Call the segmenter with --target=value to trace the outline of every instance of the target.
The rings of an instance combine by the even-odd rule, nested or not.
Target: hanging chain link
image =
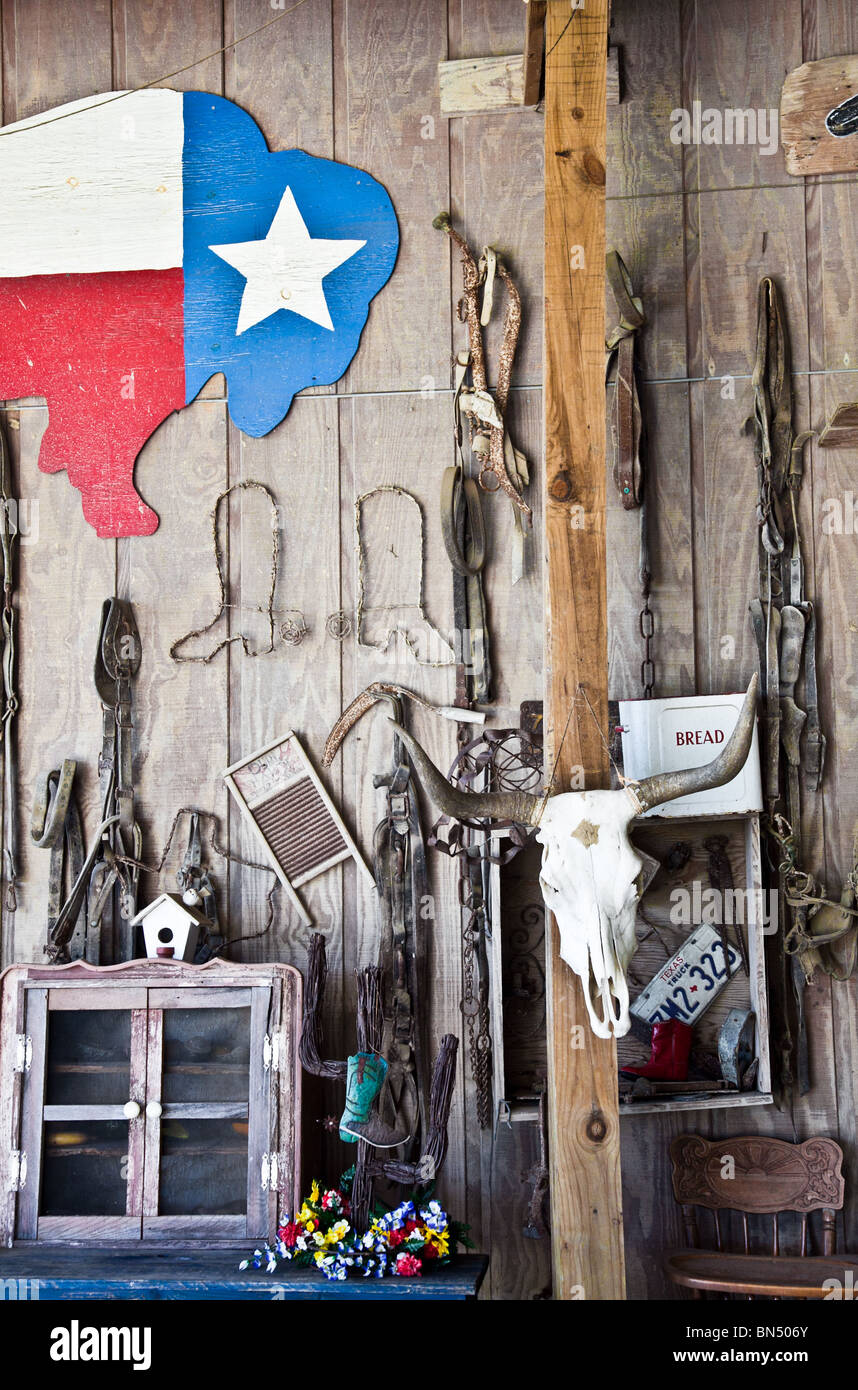
[[[485,905],[482,888],[480,860],[474,861],[467,851],[458,858],[459,869],[458,896],[463,919],[463,993],[461,1008],[467,1029],[470,1066],[476,1093],[477,1120],[481,1129],[491,1125],[492,1100],[490,1064],[491,1052],[488,982],[482,978],[478,954],[486,923]],[[468,747],[472,732],[467,724],[458,724],[457,742],[460,758]],[[472,831],[464,830],[465,844],[472,840]]]
[[[650,589],[647,575],[647,582],[642,591],[643,607],[639,616],[639,627],[644,646],[644,655],[641,665],[641,681],[644,699],[649,699],[653,697],[655,678],[655,669],[652,654],[652,641],[654,634],[654,616],[649,603]]]
[[[482,1129],[491,1124],[491,1084],[490,1069],[491,1043],[489,1031],[489,1003],[487,982],[479,978],[478,950],[484,925],[485,912],[481,889],[477,894],[469,874],[470,863],[468,854],[460,857],[459,900],[465,919],[463,929],[463,996],[461,1006],[467,1029],[471,1071],[476,1090],[476,1104],[478,1123]]]
[[[639,543],[639,574],[640,590],[643,606],[639,616],[639,628],[643,643],[644,654],[641,666],[641,682],[643,689],[643,698],[648,699],[653,697],[655,681],[655,669],[652,654],[652,644],[655,628],[654,617],[650,604],[652,577],[649,549],[648,510],[645,494],[639,509],[640,538]]]

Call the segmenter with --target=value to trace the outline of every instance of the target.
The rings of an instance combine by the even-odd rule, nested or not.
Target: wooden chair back
[[[834,1140],[819,1137],[796,1144],[765,1136],[740,1136],[711,1141],[692,1133],[676,1137],[670,1145],[674,1197],[682,1207],[688,1246],[700,1248],[696,1207],[708,1208],[713,1213],[717,1251],[724,1250],[721,1212],[734,1211],[741,1213],[745,1255],[750,1253],[749,1215],[771,1215],[772,1225],[771,1255],[782,1255],[779,1217],[788,1211],[800,1214],[800,1257],[809,1255],[808,1216],[814,1210],[822,1210],[823,1254],[827,1256],[836,1254],[836,1213],[844,1204],[843,1152]]]

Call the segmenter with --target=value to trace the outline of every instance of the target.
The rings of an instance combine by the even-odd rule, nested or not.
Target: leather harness
[[[482,576],[486,560],[486,536],[479,491],[503,491],[513,504],[516,529],[513,583],[523,575],[523,538],[532,521],[532,511],[520,493],[529,480],[526,459],[513,445],[504,420],[510,392],[512,370],[521,324],[521,300],[513,280],[493,248],[485,247],[479,265],[465,240],[454,228],[447,213],[439,216],[432,225],[446,232],[462,256],[463,297],[459,305],[459,319],[467,324],[468,348],[458,353],[454,365],[454,440],[459,461],[444,471],[441,490],[441,522],[444,544],[453,572],[454,621],[458,639],[456,704],[462,707],[488,702],[492,695],[487,612]],[[495,393],[489,390],[483,330],[493,313],[496,277],[501,279],[507,295]],[[476,475],[472,476],[463,452],[465,417],[468,421],[471,456]]]
[[[625,264],[617,251],[613,250],[606,256],[606,274],[615,299],[619,320],[606,341],[607,357],[606,375],[615,357],[617,366],[611,426],[614,449],[614,479],[624,508],[630,510],[640,506],[643,499],[643,468],[641,458],[643,428],[635,365],[636,332],[646,323],[642,300],[634,294],[631,279]]]
[[[623,508],[628,511],[639,510],[639,583],[643,606],[639,616],[639,626],[644,652],[641,668],[641,682],[645,699],[654,694],[655,672],[652,656],[652,642],[655,630],[650,600],[652,577],[649,544],[646,480],[644,467],[645,435],[639,392],[636,359],[637,337],[646,321],[642,300],[635,295],[630,275],[620,253],[613,249],[606,255],[606,273],[616,305],[619,320],[606,339],[606,382],[610,374],[612,363],[616,361],[615,388],[612,401],[611,430],[614,455],[613,477]]]
[[[103,603],[94,670],[95,686],[102,703],[102,746],[99,762],[102,818],[91,847],[50,932],[49,955],[56,960],[68,960],[77,923],[88,897],[88,910],[83,951],[88,962],[101,963],[133,959],[134,945],[131,921],[135,914],[142,849],[142,834],[135,818],[132,767],[132,682],[140,667],[141,641],[130,602],[113,597]],[[55,818],[58,822],[63,803],[59,802]],[[118,907],[118,925],[114,907]]]
[[[838,906],[821,896],[815,880],[801,868],[801,771],[809,788],[819,790],[824,766],[826,741],[820,727],[817,683],[815,606],[805,595],[798,503],[803,473],[803,451],[812,431],[793,436],[791,362],[788,330],[777,284],[767,277],[759,285],[756,358],[753,376],[760,554],[760,596],[749,605],[758,649],[761,689],[765,709],[763,775],[768,814],[767,832],[778,849],[782,952],[779,982],[782,1009],[781,1070],[785,1090],[796,1084],[801,1095],[810,1088],[803,986],[817,966],[836,978],[845,978],[854,966],[856,925],[853,892],[858,860]],[[852,933],[845,966],[831,952],[831,945]],[[795,699],[795,686],[803,670],[806,708],[800,710]],[[823,929],[829,908],[836,914],[836,930]],[[785,768],[785,793],[780,776]]]

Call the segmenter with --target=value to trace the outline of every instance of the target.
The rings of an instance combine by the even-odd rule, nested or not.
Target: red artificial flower
[[[404,1251],[397,1256],[395,1268],[395,1273],[400,1276],[407,1277],[418,1276],[422,1275],[422,1265],[420,1260],[414,1256]]]
[[[404,1229],[406,1238],[408,1237],[418,1228],[420,1224],[417,1220],[410,1219],[406,1221]]]
[[[388,1234],[388,1242],[391,1247],[395,1247],[401,1244],[405,1237],[402,1230],[393,1229]]]
[[[290,1222],[279,1229],[278,1236],[287,1246],[291,1247],[295,1245],[298,1237],[302,1232],[301,1226],[296,1222]]]
[[[434,1259],[438,1257],[438,1252],[435,1246],[428,1242],[426,1242],[421,1252],[421,1259]]]

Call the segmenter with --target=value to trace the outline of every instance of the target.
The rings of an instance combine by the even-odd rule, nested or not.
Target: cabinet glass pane
[[[239,1008],[165,1009],[163,1015],[163,1082],[162,1099],[166,1102],[247,1101],[249,1094],[250,1038],[250,1007]]]
[[[129,1010],[94,1009],[50,1011],[48,1023],[46,1104],[125,1104],[129,1098],[130,1070],[131,1015]]]
[[[240,1215],[246,1213],[248,1149],[248,1122],[219,1119],[183,1119],[162,1121],[159,1197],[159,1214],[169,1216]]]
[[[44,1133],[41,1214],[48,1216],[125,1215],[128,1167],[128,1123],[120,1120],[101,1121],[49,1121],[44,1124]]]

